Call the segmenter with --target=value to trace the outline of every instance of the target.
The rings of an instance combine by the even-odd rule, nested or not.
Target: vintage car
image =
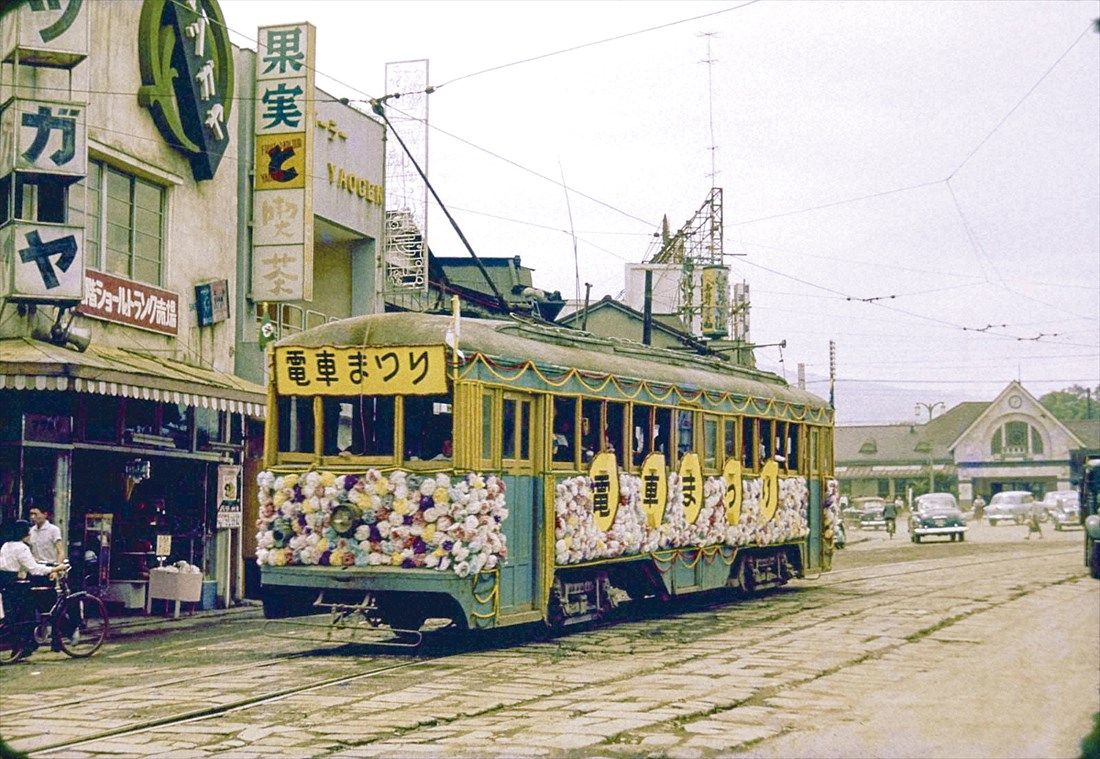
[[[1060,490],[1046,493],[1040,505],[1045,511],[1055,530],[1078,529],[1083,527],[1080,517],[1079,500],[1079,492],[1072,490]]]
[[[1034,497],[1030,491],[1003,491],[993,495],[985,510],[985,517],[991,526],[1007,520],[1021,525],[1026,521],[1032,510],[1037,507]],[[1042,517],[1045,521],[1045,511]]]
[[[853,504],[854,508],[858,509],[860,529],[877,529],[885,527],[884,509],[886,504],[885,499],[878,497],[862,497],[854,499]]]
[[[909,532],[912,542],[919,544],[924,537],[940,535],[948,536],[950,541],[964,541],[967,528],[965,519],[953,495],[949,493],[929,493],[918,497],[909,518]]]

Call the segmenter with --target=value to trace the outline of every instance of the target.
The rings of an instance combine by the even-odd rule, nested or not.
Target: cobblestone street
[[[667,616],[629,620],[526,643],[521,635],[487,637],[461,646],[431,642],[418,657],[358,648],[323,649],[262,634],[262,623],[252,611],[213,623],[165,624],[162,631],[115,637],[95,658],[76,662],[48,652],[2,672],[2,734],[14,747],[38,756],[609,756],[1074,756],[1100,704],[1100,586],[1083,575],[1079,533],[1048,533],[1043,541],[1023,542],[1021,530],[978,525],[964,544],[911,545],[903,532],[890,542],[883,533],[852,534],[853,544],[836,556],[836,571],[748,601],[713,597],[670,606]]]

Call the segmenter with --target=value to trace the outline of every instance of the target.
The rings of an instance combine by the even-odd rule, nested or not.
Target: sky
[[[592,284],[592,299],[623,292],[625,263],[647,260],[664,214],[674,231],[692,217],[714,185],[724,189],[725,248],[733,279],[751,286],[751,340],[785,345],[758,348],[760,364],[795,380],[797,363],[805,364],[811,390],[828,397],[828,341],[835,341],[838,421],[849,424],[928,418],[914,404],[991,399],[1015,378],[1036,396],[1073,385],[1100,385],[1100,36],[1095,29],[1100,2],[601,2],[415,2],[221,0],[234,43],[255,48],[256,27],[305,20],[317,26],[317,85],[366,109],[368,98],[385,95],[385,63],[421,58],[429,60],[429,177],[479,256],[520,256],[540,287],[574,297],[577,279]],[[467,255],[435,205],[429,213],[429,241],[437,256]]]

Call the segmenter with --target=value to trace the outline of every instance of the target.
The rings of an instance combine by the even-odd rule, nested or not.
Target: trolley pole
[[[931,422],[933,418],[936,407],[947,408],[942,401],[931,403],[917,401],[915,407],[915,412],[918,416],[922,408],[928,412],[928,421]],[[935,492],[934,473],[934,451],[929,443],[929,492]]]

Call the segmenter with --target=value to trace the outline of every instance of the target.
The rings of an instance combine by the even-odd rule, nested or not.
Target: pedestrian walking
[[[46,564],[57,564],[63,562],[64,554],[62,546],[62,536],[59,527],[49,521],[50,514],[48,510],[38,506],[33,506],[29,511],[29,515],[32,525],[30,529],[30,548],[36,560]]]
[[[1029,514],[1028,521],[1028,532],[1025,539],[1029,540],[1032,534],[1037,534],[1040,539],[1043,537],[1041,529],[1039,514],[1037,509],[1032,509]]]
[[[984,510],[986,503],[984,499],[981,495],[978,495],[973,502],[974,512],[974,517],[975,521],[979,521],[983,518]]]

